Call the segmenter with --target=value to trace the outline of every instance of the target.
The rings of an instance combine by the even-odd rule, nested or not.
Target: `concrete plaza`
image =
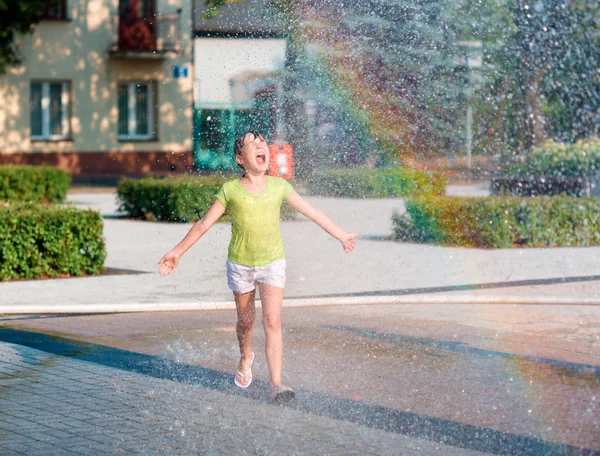
[[[600,454],[600,314],[597,307],[546,305],[393,305],[303,307],[284,309],[285,343],[284,381],[297,391],[297,401],[285,407],[268,405],[268,374],[260,325],[256,328],[254,382],[246,392],[233,385],[233,373],[237,360],[234,311],[157,312],[92,315],[4,317],[0,327],[0,453],[5,454],[431,454]]]
[[[112,193],[72,193],[69,198],[80,207],[95,207],[104,214],[109,274],[95,277],[0,283],[0,454],[484,454],[600,454],[600,317],[598,248],[479,250],[396,243],[388,240],[392,210],[403,211],[402,200],[345,200],[310,198],[344,228],[362,233],[355,253],[346,256],[338,244],[314,225],[302,219],[281,225],[289,264],[283,315],[285,347],[284,381],[297,391],[297,400],[285,407],[269,405],[264,339],[259,322],[255,331],[255,382],[244,392],[233,385],[233,372],[238,358],[234,312],[224,273],[229,224],[218,224],[183,260],[179,271],[165,279],[156,274],[156,261],[184,235],[190,225],[140,222],[115,218],[115,202]],[[486,190],[475,186],[451,188],[457,194],[481,194]],[[125,313],[129,310],[159,310],[167,305],[186,310]],[[98,314],[101,305],[110,305],[116,313]]]
[[[344,253],[339,243],[303,217],[282,223],[282,233],[288,261],[286,295],[288,305],[303,304],[356,304],[366,302],[496,302],[527,303],[552,302],[564,304],[600,303],[600,248],[500,249],[494,250],[458,248],[401,243],[386,240],[390,233],[392,213],[405,211],[402,199],[364,200],[309,197],[309,201],[323,210],[345,230],[361,233],[356,249],[350,256]],[[220,222],[184,256],[176,273],[165,278],[156,273],[158,259],[181,240],[191,225],[185,224],[143,222],[118,218],[114,193],[73,193],[68,198],[79,207],[99,210],[106,217],[104,229],[108,251],[106,275],[57,280],[17,281],[0,284],[0,313],[80,312],[148,310],[231,308],[232,297],[226,282],[225,264],[231,225]],[[449,193],[479,195],[486,193],[481,185],[449,187]]]

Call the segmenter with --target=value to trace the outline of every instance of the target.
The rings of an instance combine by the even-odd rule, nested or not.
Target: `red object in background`
[[[119,0],[119,37],[118,44],[120,50],[149,51],[157,49],[156,42],[156,22],[155,0]]]
[[[272,144],[269,146],[270,154],[270,162],[269,175],[282,178],[288,180],[292,179],[293,175],[293,147],[289,144],[280,145]]]

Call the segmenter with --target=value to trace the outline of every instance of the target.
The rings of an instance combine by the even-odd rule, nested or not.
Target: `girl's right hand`
[[[172,251],[162,257],[158,263],[160,265],[161,265],[158,271],[159,274],[165,276],[170,274],[174,272],[177,268],[180,257],[181,256],[177,254]]]
[[[340,239],[339,239],[342,244],[343,248],[346,253],[350,253],[354,250],[356,243],[355,238],[360,235],[357,233],[344,233]]]

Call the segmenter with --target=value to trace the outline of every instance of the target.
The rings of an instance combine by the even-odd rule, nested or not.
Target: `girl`
[[[241,356],[234,379],[235,384],[241,388],[247,388],[252,383],[252,367],[255,355],[251,350],[252,332],[255,320],[255,292],[258,285],[262,306],[262,320],[266,338],[266,355],[270,373],[271,399],[274,403],[292,399],[295,395],[292,389],[281,384],[281,376],[283,357],[283,342],[280,317],[286,276],[286,263],[279,227],[280,207],[284,199],[295,209],[313,221],[341,243],[346,254],[354,250],[356,233],[348,233],[339,228],[321,211],[313,207],[300,196],[287,181],[267,175],[270,157],[268,145],[263,136],[255,131],[249,131],[239,136],[234,145],[235,161],[245,171],[242,178],[226,182],[216,197],[215,201],[204,217],[196,222],[181,242],[172,250],[161,258],[159,273],[165,276],[174,272],[182,255],[198,241],[227,210],[232,222],[232,236],[228,251],[227,270],[228,285],[233,292],[237,311],[237,323],[236,328]]]

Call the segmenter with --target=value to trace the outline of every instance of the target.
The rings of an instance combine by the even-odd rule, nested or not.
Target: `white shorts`
[[[236,293],[241,294],[249,292],[255,289],[256,282],[279,287],[284,289],[286,280],[286,260],[282,259],[269,264],[265,266],[259,266],[255,267],[242,265],[227,260],[227,276],[229,288]]]

